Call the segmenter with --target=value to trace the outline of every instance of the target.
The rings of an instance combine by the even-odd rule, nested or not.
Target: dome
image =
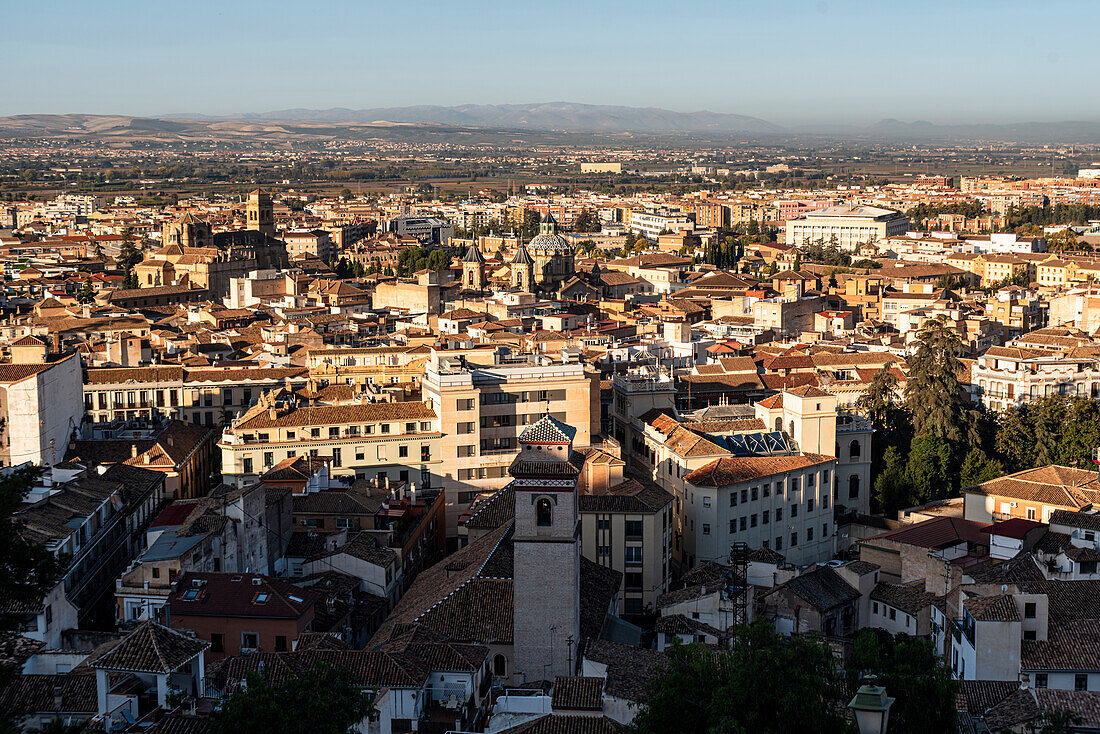
[[[528,243],[527,247],[532,253],[551,254],[573,254],[574,250],[572,246],[561,235],[555,234],[543,233],[536,236]]]

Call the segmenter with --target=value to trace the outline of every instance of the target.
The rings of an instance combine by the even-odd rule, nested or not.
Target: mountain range
[[[0,118],[0,136],[16,137],[37,135],[115,137],[200,138],[282,140],[314,138],[360,138],[366,136],[409,139],[478,138],[485,142],[506,138],[509,131],[552,136],[686,136],[698,139],[802,138],[806,137],[900,141],[997,141],[1027,143],[1075,143],[1100,141],[1100,121],[1027,122],[941,125],[925,121],[907,122],[889,118],[870,125],[795,125],[785,127],[758,117],[706,111],[680,112],[659,108],[551,102],[530,104],[384,107],[364,109],[334,108],[321,110],[298,108],[259,113],[244,113],[214,116],[191,113],[178,113],[145,118],[119,115],[22,115]]]

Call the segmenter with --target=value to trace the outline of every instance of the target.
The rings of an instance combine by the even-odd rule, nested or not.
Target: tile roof
[[[826,566],[819,566],[806,573],[791,579],[771,590],[768,595],[789,591],[821,611],[826,611],[851,602],[860,598],[860,593],[850,585],[834,570]]]
[[[1058,465],[1049,465],[1042,467],[1026,470],[987,481],[977,485],[965,488],[965,492],[990,496],[1005,497],[1067,508],[1077,509],[1100,501],[1100,486],[1097,482],[1097,472]]]
[[[605,680],[601,677],[559,676],[554,679],[551,705],[553,709],[583,710],[602,711],[603,705],[603,685]]]
[[[579,495],[579,511],[583,513],[587,512],[606,513],[630,513],[651,514],[661,511],[674,501],[673,495],[651,482],[644,483],[634,479],[628,479],[617,486]]]
[[[668,664],[668,656],[653,649],[641,648],[605,640],[595,639],[589,641],[584,650],[584,659],[606,665],[606,674],[604,685],[604,694],[630,701],[639,702],[643,699],[647,683],[657,676],[662,666]]]
[[[1006,595],[980,596],[967,598],[963,603],[965,609],[976,621],[1011,622],[1020,620],[1020,615],[1012,596]]]
[[[720,487],[782,473],[811,467],[835,461],[835,457],[809,453],[795,456],[767,456],[729,457],[717,459],[691,472],[684,477],[686,481],[697,487]]]
[[[615,734],[626,731],[626,727],[615,722],[604,716],[580,715],[569,715],[552,713],[501,731],[498,734]]]
[[[141,673],[172,673],[207,649],[210,643],[169,628],[151,620],[143,623],[133,630],[116,645],[87,660],[87,664],[92,668]]]
[[[926,608],[930,607],[934,594],[925,591],[925,583],[923,579],[904,584],[898,584],[883,582],[876,584],[870,595],[871,600],[881,602],[914,616],[919,616]]]
[[[297,619],[311,611],[320,594],[312,590],[304,589],[277,578],[255,574],[223,572],[187,572],[180,577],[176,590],[168,597],[167,604],[173,618],[180,616],[201,616]]]
[[[905,544],[937,549],[952,546],[962,542],[977,544],[988,544],[988,537],[981,532],[985,524],[954,517],[939,517],[930,520],[906,526],[870,537],[861,542],[865,543],[877,540],[889,540]]]
[[[276,411],[276,417],[272,419],[267,409],[252,408],[251,415],[245,415],[234,427],[234,431],[253,430],[266,428],[387,422],[433,419],[437,417],[435,412],[424,403],[412,402],[387,402],[356,405],[326,406],[302,406],[289,410]]]
[[[568,444],[572,442],[576,434],[577,429],[547,414],[534,423],[526,427],[521,433],[518,439],[519,443],[540,444]]]
[[[40,713],[95,714],[98,710],[96,680],[94,675],[80,674],[19,674],[12,676],[0,692],[0,714],[15,715],[31,715]],[[57,703],[60,695],[60,707]]]
[[[1066,671],[1071,670],[1092,671],[1100,667],[1100,620],[1083,620],[1070,623],[1049,626],[1047,640],[1023,640],[1021,650],[1021,669],[1029,671],[1034,670],[1051,670]]]

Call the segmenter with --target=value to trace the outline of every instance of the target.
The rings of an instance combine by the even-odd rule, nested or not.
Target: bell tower
[[[269,237],[275,237],[275,228],[271,195],[261,189],[257,189],[249,194],[246,210],[247,220],[247,229],[256,230]]]
[[[532,286],[534,278],[534,261],[526,247],[520,244],[509,263],[512,288],[533,293]]]
[[[483,256],[475,243],[471,243],[466,252],[462,262],[463,274],[463,290],[483,292],[485,286],[485,261]]]
[[[573,675],[580,634],[580,530],[577,489],[580,460],[573,456],[572,443],[577,430],[547,415],[525,429],[519,438],[520,452],[509,469],[515,502],[515,521],[513,537],[513,608],[514,670],[521,681],[551,680],[557,675]]]

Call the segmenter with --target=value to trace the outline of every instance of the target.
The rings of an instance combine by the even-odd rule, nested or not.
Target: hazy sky
[[[1100,23],[1100,3],[1089,0],[925,0],[902,2],[688,0],[634,1],[353,0],[184,0],[0,0],[5,31],[0,44],[0,115],[69,112],[151,115],[184,112],[215,114],[309,108],[569,101],[748,114],[784,124],[873,121],[886,117],[947,122],[1100,119],[1100,63],[1091,36]]]

